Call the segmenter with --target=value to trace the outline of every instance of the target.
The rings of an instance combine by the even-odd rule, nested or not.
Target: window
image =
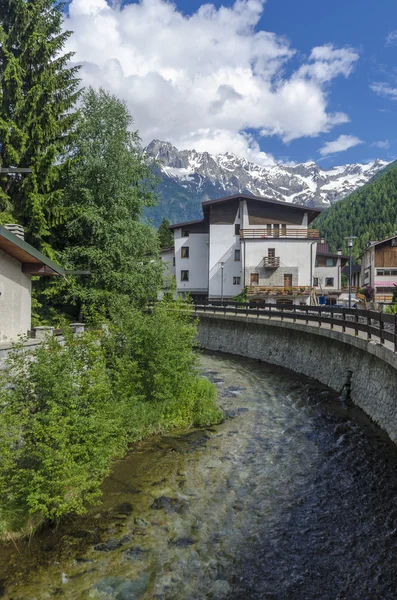
[[[240,249],[235,249],[234,254],[234,260],[236,261],[240,261]]]
[[[235,224],[235,235],[240,235],[240,224]]]
[[[367,280],[369,278],[369,274],[367,271],[364,275],[364,279]]]
[[[384,274],[384,270],[382,269],[377,269],[377,275],[379,276],[383,276]]]
[[[268,251],[268,258],[275,258],[275,248],[269,248]]]
[[[316,257],[315,262],[315,267],[316,267],[320,266],[318,264],[318,260]]]
[[[279,237],[280,233],[280,228],[279,224],[275,224],[273,229],[273,233],[274,237]]]
[[[334,278],[326,278],[325,281],[325,286],[328,287],[333,287],[334,285]]]
[[[287,235],[287,231],[286,224],[282,224],[281,227],[281,234],[282,236],[286,236]]]
[[[259,283],[259,273],[251,273],[250,276],[250,284],[251,286],[260,284]]]
[[[189,271],[187,270],[181,270],[181,281],[189,281]]]
[[[313,285],[314,287],[318,287],[319,285],[319,279],[318,277],[314,277],[313,280]]]
[[[174,256],[173,259],[173,266],[175,266],[176,260]]]
[[[397,276],[397,270],[391,270],[391,275],[393,276]]]
[[[390,276],[390,270],[384,270],[384,275],[386,276]]]
[[[181,248],[181,258],[189,258],[189,247],[186,246]]]
[[[239,277],[233,277],[233,285],[240,285],[241,278]]]
[[[292,274],[284,274],[284,287],[292,287]]]
[[[326,258],[326,266],[329,267],[335,266],[334,265],[334,259],[332,258]]]
[[[181,237],[189,237],[189,231],[187,230],[183,230],[182,228]]]

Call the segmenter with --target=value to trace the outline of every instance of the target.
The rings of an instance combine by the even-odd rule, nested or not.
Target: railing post
[[[384,323],[382,320],[382,313],[380,313],[379,327],[380,331],[380,343],[383,344],[384,344],[385,340],[384,339]]]
[[[397,337],[396,333],[397,329],[397,312],[394,316],[394,352],[397,352]]]
[[[372,338],[372,335],[370,329],[372,323],[370,315],[370,311],[367,311],[367,324],[368,330],[367,335],[367,339],[369,342]]]
[[[322,308],[320,305],[318,313],[318,323],[319,329],[322,325],[321,317],[322,315]]]
[[[344,334],[346,331],[346,309],[344,308],[342,308],[342,330]]]
[[[359,318],[357,312],[357,308],[354,316],[355,318],[355,336],[358,336],[359,334],[358,326],[359,320]]]
[[[296,323],[296,305],[294,305],[293,318],[293,323]]]
[[[306,325],[310,324],[309,323],[309,317],[308,319],[309,314],[308,314],[309,312],[309,310],[306,304],[305,308],[306,314]]]

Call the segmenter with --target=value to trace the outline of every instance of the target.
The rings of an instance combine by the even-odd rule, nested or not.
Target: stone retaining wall
[[[346,384],[350,386],[351,400],[361,408],[397,442],[397,355],[380,345],[354,336],[319,328],[311,328],[304,325],[274,321],[263,321],[250,317],[206,314],[200,316],[198,331],[198,336],[201,346],[208,350],[224,352],[261,360],[273,364],[285,367],[313,378],[341,393]]]

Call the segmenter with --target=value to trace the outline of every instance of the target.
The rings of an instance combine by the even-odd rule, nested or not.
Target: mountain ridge
[[[244,193],[271,198],[285,202],[326,208],[367,183],[380,171],[390,163],[378,159],[366,164],[357,163],[338,166],[325,170],[312,161],[293,165],[281,164],[262,166],[229,152],[224,154],[213,154],[191,150],[179,150],[170,143],[159,140],[154,140],[143,150],[153,163],[153,168],[159,179],[158,193],[160,200],[159,205],[147,213],[157,225],[164,216],[173,221],[180,221],[193,219],[201,217],[201,201],[233,194]]]

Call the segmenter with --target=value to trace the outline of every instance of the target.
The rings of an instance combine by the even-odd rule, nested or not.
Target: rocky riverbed
[[[224,424],[203,430],[181,431],[155,437],[135,445],[125,459],[117,463],[103,487],[103,501],[85,516],[73,516],[56,527],[42,531],[29,541],[4,544],[0,549],[0,597],[9,600],[133,600],[258,599],[281,600],[396,599],[397,577],[394,567],[397,560],[397,449],[381,431],[370,422],[360,410],[346,405],[332,392],[313,381],[283,369],[225,355],[205,355],[200,358],[203,374],[218,385],[220,403],[227,414]]]

